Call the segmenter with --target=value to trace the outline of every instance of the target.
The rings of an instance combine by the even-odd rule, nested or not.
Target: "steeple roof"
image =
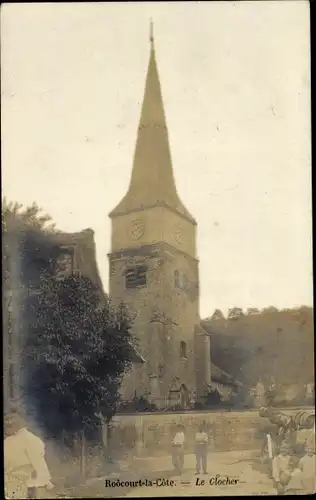
[[[155,53],[153,34],[151,25],[150,42],[151,46],[149,63],[140,120],[139,125],[131,179],[128,191],[116,208],[110,213],[110,217],[123,214],[132,211],[154,206],[166,206],[177,212],[195,224],[195,221],[181,201],[178,195],[174,179],[167,128]]]

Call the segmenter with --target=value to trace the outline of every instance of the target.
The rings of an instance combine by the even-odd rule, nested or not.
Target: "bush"
[[[145,397],[141,396],[139,397],[134,397],[131,401],[125,402],[124,402],[119,406],[118,411],[121,413],[125,413],[146,412],[153,412],[158,410],[157,406],[154,404],[148,401]]]

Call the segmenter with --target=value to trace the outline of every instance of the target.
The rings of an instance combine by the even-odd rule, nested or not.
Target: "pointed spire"
[[[139,125],[131,179],[128,192],[116,208],[109,215],[113,216],[153,206],[167,206],[176,211],[191,221],[196,222],[181,202],[177,193],[173,172],[166,121],[156,60],[154,45],[153,24],[151,19],[150,24],[150,56],[140,120]]]
[[[153,22],[151,18],[150,20],[150,40],[151,48],[153,51],[154,47],[154,39]]]

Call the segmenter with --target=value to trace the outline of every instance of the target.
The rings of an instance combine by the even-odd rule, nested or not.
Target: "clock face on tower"
[[[180,224],[178,224],[174,226],[173,231],[173,237],[176,242],[176,243],[181,244],[183,243],[183,233]]]
[[[140,239],[143,235],[145,231],[145,227],[144,223],[140,220],[135,220],[131,223],[130,228],[130,234],[132,238],[132,239],[136,240]]]

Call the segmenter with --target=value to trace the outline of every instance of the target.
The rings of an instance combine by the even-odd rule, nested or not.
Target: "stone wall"
[[[260,417],[257,410],[248,410],[246,411],[210,411],[174,413],[160,413],[129,415],[116,415],[111,424],[110,447],[118,453],[123,453],[127,451],[138,456],[145,455],[161,455],[169,453],[172,440],[177,425],[182,424],[185,429],[186,440],[185,447],[186,454],[194,452],[194,437],[199,425],[205,422],[208,429],[210,450],[219,451],[260,449],[262,440],[262,430],[270,421]],[[295,409],[282,410],[287,414],[295,413]]]
[[[145,363],[128,373],[122,385],[123,400],[132,399],[136,390],[137,396],[143,395],[149,389],[151,393],[151,400],[158,406],[164,406],[170,390],[176,381],[179,388],[182,384],[191,393],[196,390],[195,341],[195,326],[198,321],[198,296],[197,289],[198,275],[197,262],[193,259],[163,243],[135,248],[131,247],[110,254],[110,295],[113,305],[118,305],[122,300],[135,316],[133,324],[133,333],[137,336],[139,343],[139,352],[145,358]],[[147,277],[146,286],[131,288],[125,288],[125,272],[129,266],[144,265],[147,269]],[[183,278],[184,273],[192,287],[185,290],[175,286],[174,274],[175,270],[179,272]],[[182,340],[186,346],[186,356],[181,356],[180,343]],[[199,361],[201,366],[205,358],[205,350]]]

